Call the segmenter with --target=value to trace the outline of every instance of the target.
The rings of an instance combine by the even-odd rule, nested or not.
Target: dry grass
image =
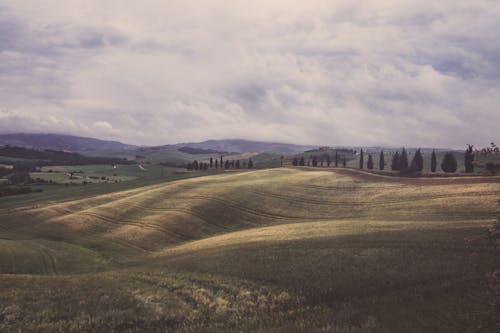
[[[472,180],[396,179],[358,173],[289,169],[274,169],[189,179],[67,202],[55,202],[44,207],[0,211],[0,331],[159,331],[329,331],[342,332],[365,331],[495,331],[490,310],[489,277],[500,264],[494,243],[483,237],[495,216],[495,201],[500,195],[500,185],[497,178],[476,177]]]

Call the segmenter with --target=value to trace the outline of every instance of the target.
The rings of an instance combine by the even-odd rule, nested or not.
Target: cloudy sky
[[[338,145],[443,146],[462,147],[468,142],[483,146],[500,137],[500,0],[385,1],[221,0],[141,0],[0,0],[0,132],[55,132],[117,140],[138,144],[157,144],[227,138],[240,138],[298,143]]]

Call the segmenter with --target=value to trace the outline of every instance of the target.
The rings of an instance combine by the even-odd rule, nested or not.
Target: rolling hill
[[[155,147],[158,148],[163,147],[173,149],[171,148],[177,149],[183,147],[206,149],[216,151],[236,153],[263,152],[288,153],[295,153],[316,148],[315,146],[307,145],[302,145],[282,143],[263,142],[238,139],[228,139],[224,140],[210,140],[194,143],[180,143],[173,145]]]
[[[8,145],[43,150],[47,149],[52,150],[73,151],[78,152],[96,150],[126,150],[136,148],[136,146],[122,143],[122,142],[101,140],[92,138],[55,134],[43,134],[21,133],[17,133],[13,134],[0,134],[0,145]]]
[[[490,304],[495,299],[489,288],[491,274],[499,265],[496,244],[485,236],[495,216],[494,203],[500,195],[500,178],[483,177],[435,179],[405,179],[372,175],[352,170],[317,170],[304,169],[276,169],[222,174],[182,180],[75,200],[53,202],[0,210],[0,316],[0,330],[49,332],[57,329],[69,332],[86,331],[208,331],[263,331],[268,332],[319,331],[413,332],[495,330]]]

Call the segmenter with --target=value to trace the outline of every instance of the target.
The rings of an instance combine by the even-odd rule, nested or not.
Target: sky
[[[445,147],[463,147],[468,143],[484,146],[500,138],[500,0],[385,1],[221,0],[141,0],[0,0],[0,133],[26,132],[59,133],[118,140],[127,143],[149,145],[231,138],[334,146],[367,145]]]

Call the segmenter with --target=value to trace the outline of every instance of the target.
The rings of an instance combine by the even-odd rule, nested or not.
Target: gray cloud
[[[491,0],[426,2],[418,1],[258,1],[250,6],[244,1],[170,2],[150,0],[140,4],[117,1],[47,1],[6,0],[0,10],[0,132],[22,131],[61,132],[120,140],[133,143],[150,144],[232,137],[318,144],[347,145],[375,144],[425,146],[462,146],[466,143],[484,144],[496,139],[500,115],[496,109],[500,102],[500,40],[495,36],[500,27],[500,3]]]

